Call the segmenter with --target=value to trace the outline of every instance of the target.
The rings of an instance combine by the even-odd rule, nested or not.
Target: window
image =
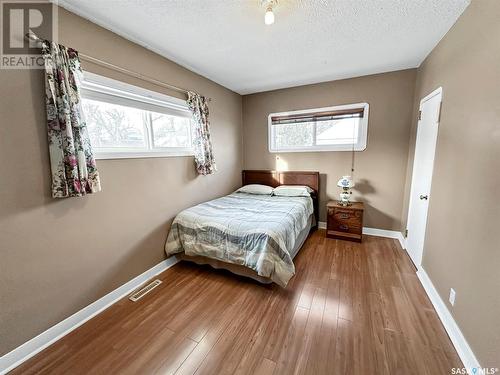
[[[370,106],[366,103],[314,109],[270,114],[268,118],[268,139],[270,152],[305,152],[328,151],[351,151],[354,145],[354,150],[359,151],[366,149],[367,139],[368,111]]]
[[[192,118],[185,101],[93,74],[85,72],[81,90],[83,110],[90,138],[96,158],[101,159],[145,157],[181,156],[193,155],[192,144]]]

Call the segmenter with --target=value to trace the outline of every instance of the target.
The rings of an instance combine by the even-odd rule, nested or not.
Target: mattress
[[[183,253],[176,254],[176,257],[181,260],[192,262],[201,265],[209,265],[216,269],[223,269],[237,275],[250,278],[264,284],[269,284],[273,282],[270,278],[261,276],[259,276],[257,272],[250,268],[240,265],[226,262],[201,256],[189,256]],[[301,231],[296,241],[295,247],[290,254],[293,260],[306,240],[310,232],[312,226],[315,225],[315,220],[314,215],[310,215],[309,224]]]
[[[170,230],[165,248],[167,256],[182,253],[190,258],[201,257],[217,261],[217,268],[223,268],[224,263],[246,267],[259,276],[268,279],[284,287],[295,273],[295,268],[292,260],[307,236],[311,223],[311,217],[313,213],[313,205],[310,197],[284,197],[238,193],[234,193],[227,196],[192,207],[183,211],[175,218]]]

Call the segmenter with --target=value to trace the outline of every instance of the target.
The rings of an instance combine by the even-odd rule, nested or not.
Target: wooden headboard
[[[284,171],[262,170],[242,170],[242,185],[255,184],[262,184],[274,187],[282,185],[304,185],[309,187],[315,191],[311,195],[313,202],[315,218],[316,218],[316,228],[319,221],[319,172],[307,171]]]

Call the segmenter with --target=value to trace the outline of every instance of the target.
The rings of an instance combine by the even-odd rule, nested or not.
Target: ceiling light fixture
[[[275,16],[273,12],[273,8],[277,5],[277,0],[261,0],[261,6],[265,7],[266,11],[264,19],[266,25],[270,25],[274,23],[275,19]]]

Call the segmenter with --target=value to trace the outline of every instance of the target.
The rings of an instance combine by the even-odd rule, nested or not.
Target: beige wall
[[[365,151],[355,153],[355,179],[357,184],[353,197],[364,201],[367,206],[365,217],[365,226],[390,230],[400,230],[408,151],[415,83],[416,70],[400,71],[266,92],[243,96],[244,167],[248,169],[264,169],[285,168],[289,170],[312,170],[321,172],[320,220],[326,221],[325,206],[328,200],[338,198],[339,190],[336,185],[339,177],[350,173],[351,159],[351,152],[291,153],[273,154],[268,151],[267,120],[269,113],[354,103],[365,102],[370,103],[368,134],[368,144]]]
[[[446,302],[482,367],[500,367],[500,242],[497,231],[500,227],[500,132],[500,0],[474,0],[454,26],[419,68],[415,104],[416,109],[420,100],[439,86],[443,86],[443,99],[436,154],[423,262],[423,266],[444,301],[448,301],[449,289],[454,288],[456,292],[456,302],[454,308]],[[411,173],[416,125],[414,123],[408,173]]]
[[[218,170],[214,176],[202,177],[196,175],[192,157],[161,158],[118,160],[98,160],[103,192],[82,198],[54,199],[50,197],[49,163],[45,125],[43,73],[39,71],[0,71],[0,278],[0,355],[7,352],[160,262],[164,257],[163,247],[169,224],[177,212],[193,204],[228,193],[239,185],[242,166],[241,135],[241,96],[222,87],[114,34],[61,9],[60,14],[60,42],[87,54],[182,87],[194,89],[212,98],[211,111],[212,134]],[[168,94],[172,93],[132,78],[85,64],[88,70]]]

